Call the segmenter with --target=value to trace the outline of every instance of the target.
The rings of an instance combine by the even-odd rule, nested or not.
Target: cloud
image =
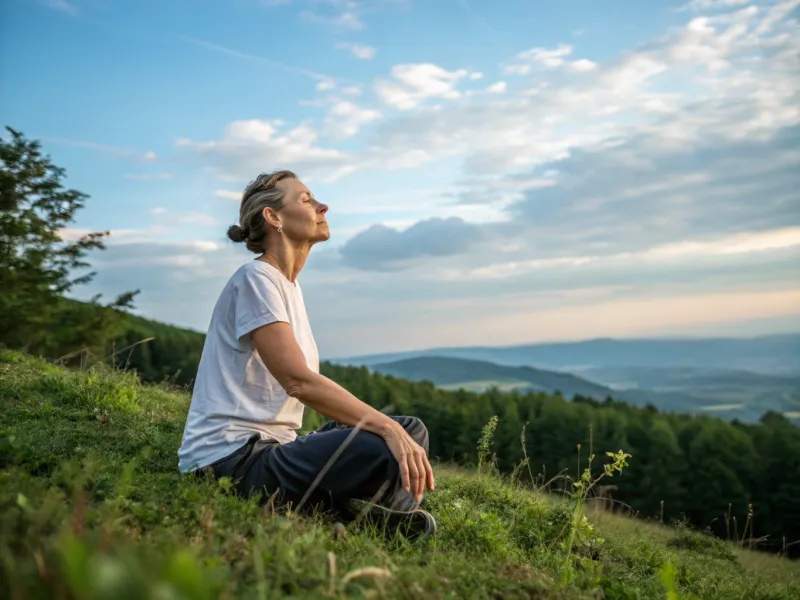
[[[349,164],[349,156],[342,151],[317,145],[319,133],[308,125],[300,124],[288,129],[278,120],[251,119],[233,122],[226,127],[220,139],[209,141],[194,141],[187,139],[176,140],[176,149],[186,152],[207,164],[219,177],[245,182],[250,181],[255,174],[269,169],[288,168],[311,175],[322,174],[328,179],[340,177],[342,170]]]
[[[526,75],[532,72],[532,66],[528,64],[510,64],[508,65],[503,65],[503,74],[512,75]]]
[[[572,54],[574,49],[572,45],[560,44],[554,49],[548,49],[541,47],[534,47],[517,55],[518,59],[549,69],[561,68],[571,73],[583,73],[594,71],[597,67],[596,63],[585,58],[571,61],[566,58]],[[504,72],[508,74],[523,75],[530,73],[532,69],[531,64],[504,65]]]
[[[518,58],[529,61],[539,63],[548,68],[553,68],[564,65],[566,61],[566,57],[573,53],[573,46],[560,43],[557,48],[551,50],[541,47],[535,47],[518,54]]]
[[[326,119],[326,133],[334,137],[341,138],[349,138],[355,136],[362,127],[380,119],[382,115],[379,111],[360,107],[349,101],[338,101],[332,106]]]
[[[323,25],[335,29],[356,31],[365,29],[365,25],[361,20],[357,13],[352,11],[345,11],[331,16],[321,15],[308,10],[300,12],[300,18],[310,23]]]
[[[50,144],[62,145],[85,149],[120,158],[129,158],[138,161],[142,155],[136,151],[129,148],[98,143],[90,141],[67,138],[45,136],[38,138],[43,142]]]
[[[219,53],[224,54],[242,60],[268,66],[309,78],[316,81],[332,81],[333,78],[310,70],[285,63],[247,53],[218,44],[197,38],[186,36],[177,36],[181,41]]]
[[[368,270],[391,270],[400,269],[415,258],[450,256],[463,253],[479,242],[480,235],[479,228],[456,217],[445,219],[432,219],[417,223],[403,232],[383,225],[375,225],[353,237],[340,250],[345,265]]]
[[[227,199],[232,200],[239,202],[242,200],[243,192],[239,191],[227,190],[215,190],[214,197]]]
[[[338,43],[335,47],[342,49],[346,49],[356,58],[364,60],[370,60],[374,58],[376,54],[376,49],[370,46],[352,43]]]
[[[678,8],[678,12],[687,11],[691,11],[714,10],[746,5],[752,0],[693,0]]]
[[[188,212],[177,217],[176,223],[183,225],[212,226],[218,224],[218,221],[211,216],[206,214],[195,212]]]
[[[79,13],[77,6],[65,0],[39,0],[42,5],[46,7],[71,16],[75,16]]]
[[[157,155],[152,151],[148,151],[141,155],[139,159],[142,162],[151,162],[156,160],[157,159]]]
[[[392,67],[391,74],[392,79],[388,81],[380,79],[375,83],[374,89],[376,94],[384,103],[401,110],[408,110],[416,107],[428,99],[434,98],[447,99],[454,99],[460,97],[461,93],[456,89],[458,82],[469,75],[469,71],[462,69],[450,71],[431,63],[400,64]]]
[[[149,211],[149,214],[154,215],[166,214],[168,211],[168,209],[164,207],[155,207]]]
[[[506,92],[507,88],[507,83],[504,81],[499,81],[493,84],[492,84],[486,88],[486,91],[490,93],[502,93]]]

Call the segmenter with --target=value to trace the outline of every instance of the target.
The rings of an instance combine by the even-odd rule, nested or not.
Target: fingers
[[[427,476],[426,481],[428,491],[433,491],[435,486],[434,476],[432,467],[428,459],[427,454],[423,453],[424,462],[426,470]]]
[[[406,453],[407,460],[410,473],[410,487],[409,491],[413,495],[415,499],[419,499],[419,484],[423,479],[424,472],[420,472],[420,470],[415,451],[411,450]]]
[[[405,491],[410,492],[411,490],[410,479],[410,475],[407,457],[407,453],[401,452],[398,462],[402,487]]]
[[[414,463],[417,468],[417,484],[414,488],[414,500],[419,502],[423,492],[425,491],[425,482],[428,476],[428,472],[425,468],[425,461],[423,457],[423,453],[421,448],[414,448]]]

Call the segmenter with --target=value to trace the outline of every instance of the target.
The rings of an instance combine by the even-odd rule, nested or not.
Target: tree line
[[[757,539],[760,547],[778,551],[788,544],[790,553],[800,556],[800,429],[778,413],[766,413],[757,424],[728,422],[712,417],[662,413],[651,407],[634,406],[608,399],[602,401],[578,396],[569,402],[557,395],[492,391],[481,393],[442,390],[427,382],[411,382],[371,372],[367,369],[323,363],[322,372],[374,407],[421,417],[429,428],[431,457],[473,466],[477,459],[476,445],[483,426],[494,416],[499,417],[492,448],[499,471],[540,481],[552,480],[553,492],[567,486],[559,473],[577,477],[591,451],[603,458],[606,451],[623,450],[632,455],[629,468],[614,480],[614,501],[644,517],[670,521],[682,519],[724,538]],[[103,249],[104,232],[91,233],[75,241],[63,240],[60,231],[71,223],[87,196],[63,187],[64,172],[41,152],[40,144],[7,127],[10,137],[0,142],[0,345],[20,349],[79,367],[101,361],[138,372],[142,380],[190,387],[195,378],[205,335],[130,315],[137,291],[125,292],[109,303],[76,301],[66,297],[74,287],[91,281],[86,255]],[[308,410],[304,430],[320,425],[323,417]]]

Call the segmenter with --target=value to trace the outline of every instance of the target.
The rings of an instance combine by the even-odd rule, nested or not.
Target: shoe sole
[[[402,533],[408,540],[417,539],[435,534],[437,529],[436,521],[430,513],[421,509],[406,512],[393,510],[383,506],[361,501],[353,501],[350,510],[361,518],[377,524],[389,531]]]

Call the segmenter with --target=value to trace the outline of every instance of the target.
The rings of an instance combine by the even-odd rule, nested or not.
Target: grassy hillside
[[[231,497],[225,484],[179,476],[176,470],[176,452],[188,403],[186,392],[141,383],[132,375],[103,368],[80,372],[66,371],[19,353],[0,352],[0,594],[12,598],[146,599],[273,598],[602,598],[631,600],[639,598],[735,598],[787,600],[800,594],[799,563],[752,552],[682,528],[670,528],[605,514],[582,520],[578,502],[556,501],[514,478],[463,472],[440,465],[436,490],[423,501],[439,522],[438,536],[415,544],[352,525],[344,529],[322,514],[310,518]]]

